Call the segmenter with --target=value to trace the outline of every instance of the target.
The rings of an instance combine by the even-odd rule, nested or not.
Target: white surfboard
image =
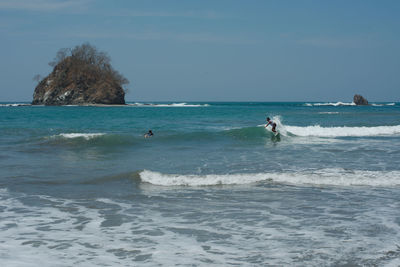
[[[275,137],[279,137],[280,135],[279,131],[276,130],[274,133],[272,130],[272,126],[270,125],[266,127],[264,125],[265,129],[266,129],[272,133]]]

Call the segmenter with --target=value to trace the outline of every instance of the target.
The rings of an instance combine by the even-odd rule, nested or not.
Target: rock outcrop
[[[63,54],[60,59],[56,60],[53,71],[37,85],[34,92],[32,105],[74,105],[97,104],[125,104],[124,98],[125,92],[121,85],[128,81],[114,70],[109,63],[109,58],[103,53],[99,54],[95,48],[89,45],[77,46],[74,50],[70,50],[70,55]]]
[[[368,101],[363,97],[360,95],[356,94],[355,96],[354,94],[353,101],[356,105],[369,105]]]

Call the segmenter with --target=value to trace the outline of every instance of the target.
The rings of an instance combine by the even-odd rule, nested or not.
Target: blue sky
[[[359,93],[371,101],[400,101],[400,1],[341,1],[213,0],[160,1],[146,0],[117,1],[104,0],[0,0],[0,101],[31,101],[36,82],[31,79],[37,74],[45,76],[51,72],[50,62],[60,48],[70,47],[87,42],[108,53],[112,60],[112,65],[130,81],[129,92],[125,99],[130,101],[351,101],[354,94]]]

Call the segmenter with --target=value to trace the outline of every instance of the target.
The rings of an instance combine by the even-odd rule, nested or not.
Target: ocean
[[[204,102],[200,103],[131,103],[125,106],[106,107],[90,106],[31,106],[24,103],[0,103],[0,266],[304,266],[400,266],[400,103],[375,103],[369,106],[356,106],[351,103],[319,103],[313,102],[249,103]],[[277,124],[278,137],[264,127],[267,115]],[[149,139],[143,136],[150,128],[155,135]]]

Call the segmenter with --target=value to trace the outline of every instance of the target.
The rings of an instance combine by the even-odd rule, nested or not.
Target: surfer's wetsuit
[[[147,133],[143,136],[147,137],[145,138],[150,137],[154,135],[152,131],[150,130],[149,129],[148,133]]]
[[[268,122],[266,126],[264,127],[266,127],[271,124],[272,128],[272,131],[275,132],[276,132],[276,128],[277,124],[271,120],[267,119]]]

